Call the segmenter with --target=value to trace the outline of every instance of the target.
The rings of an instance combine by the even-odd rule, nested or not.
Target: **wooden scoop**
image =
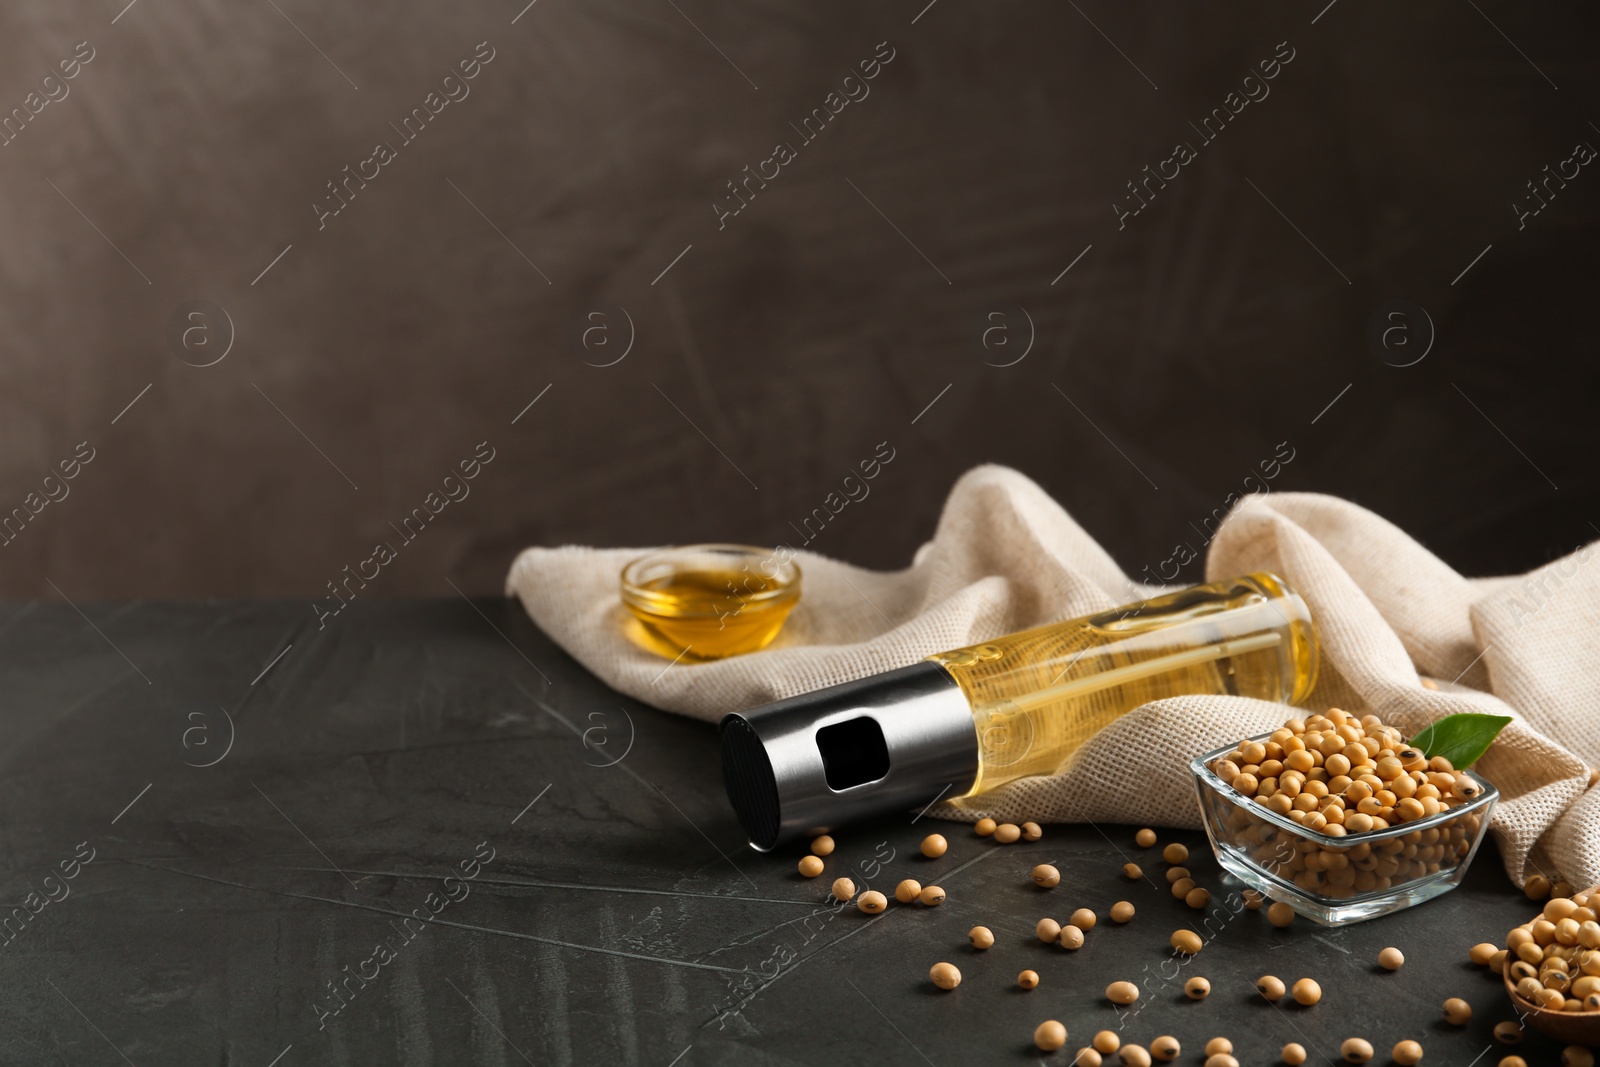
[[[1583,1045],[1592,1048],[1600,1047],[1600,1011],[1569,1012],[1542,1008],[1522,998],[1516,991],[1514,983],[1508,973],[1502,976],[1507,993],[1521,1021],[1549,1037],[1567,1044]],[[1592,895],[1600,894],[1600,886],[1587,891]]]
[[[1516,991],[1510,976],[1505,976],[1504,981],[1507,993],[1520,1020],[1526,1025],[1530,1024],[1540,1032],[1564,1044],[1600,1047],[1600,1011],[1567,1012],[1541,1008],[1522,998]]]

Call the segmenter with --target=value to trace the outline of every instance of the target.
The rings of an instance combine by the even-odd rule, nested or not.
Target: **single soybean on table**
[[[962,825],[910,814],[842,828],[822,878],[797,876],[798,847],[763,856],[747,847],[723,794],[714,727],[656,711],[607,689],[542,635],[512,601],[359,601],[320,631],[305,602],[16,604],[0,609],[6,914],[0,914],[0,1064],[491,1064],[759,1065],[1064,1063],[1101,1028],[1140,1045],[1170,1033],[1196,1065],[1208,1037],[1230,1037],[1242,1064],[1270,1064],[1291,1040],[1331,1063],[1344,1037],[1366,1037],[1380,1054],[1405,1037],[1423,1043],[1427,1064],[1497,1064],[1490,1029],[1512,1015],[1499,983],[1465,959],[1471,943],[1497,940],[1535,910],[1506,879],[1491,845],[1458,891],[1399,915],[1333,931],[1301,920],[1285,931],[1236,908],[1200,833],[1162,831],[1191,849],[1190,867],[1215,896],[1207,915],[1169,897],[1159,848],[1138,849],[1132,826],[1046,826],[1043,840],[1000,847]],[[894,905],[878,917],[831,905],[827,888],[839,874],[887,892],[907,876],[948,890],[939,908]],[[1037,942],[1034,922],[1085,906],[1102,917],[1077,953]],[[1313,1009],[1261,1001],[1253,981],[1265,973],[1320,981],[1325,995]],[[1067,1049],[1044,1057],[1030,1043],[1035,1025],[1053,1017],[1069,1027]],[[1105,1001],[1105,985],[1123,978],[1146,990],[1132,1014]],[[1176,960],[1167,939],[1182,926],[1208,937],[1198,957]],[[1469,1027],[1448,1027],[1439,1006],[1454,995],[1475,1007]],[[961,968],[959,988],[937,991],[927,972],[939,960]],[[1555,1062],[1556,1046],[1532,1034],[1520,1049],[1531,1063]],[[1027,874],[1040,861],[1062,869],[1061,886],[1041,891]],[[936,861],[917,852],[926,832],[943,832],[951,847]],[[1407,955],[1399,972],[1380,971],[1376,954],[1391,944]],[[1210,998],[1191,1003],[1181,987],[1194,974],[1211,981]],[[970,926],[988,925],[997,941],[981,953],[966,942]],[[1138,908],[1127,926],[1108,920],[1118,899]],[[1014,984],[1023,968],[1042,976],[1032,992]],[[1145,879],[1122,877],[1129,859],[1144,866]]]

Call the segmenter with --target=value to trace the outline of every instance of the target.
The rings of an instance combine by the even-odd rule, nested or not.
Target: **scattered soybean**
[[[1309,978],[1302,978],[1295,982],[1292,988],[1293,999],[1302,1006],[1312,1006],[1319,1002],[1322,994],[1320,986],[1317,982]]]
[[[1345,1062],[1359,1064],[1367,1063],[1372,1057],[1374,1053],[1370,1042],[1362,1038],[1352,1037],[1343,1041],[1340,1047],[1341,1057]]]
[[[1169,939],[1172,948],[1181,953],[1192,956],[1199,953],[1205,944],[1198,933],[1188,928],[1180,928],[1172,933]]]
[[[1127,1005],[1132,1004],[1138,1000],[1139,994],[1138,988],[1134,983],[1126,981],[1117,981],[1109,984],[1105,991],[1106,998],[1119,1005]]]

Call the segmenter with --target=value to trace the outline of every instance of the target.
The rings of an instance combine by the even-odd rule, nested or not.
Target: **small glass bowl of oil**
[[[761,650],[777,636],[800,597],[801,571],[788,552],[734,544],[701,544],[660,550],[630,562],[621,572],[621,598],[632,617],[629,636],[649,650],[670,659],[714,660]]]

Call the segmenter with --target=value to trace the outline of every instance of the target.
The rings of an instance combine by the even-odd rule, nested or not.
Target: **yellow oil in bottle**
[[[799,598],[798,568],[755,567],[748,560],[723,563],[718,555],[692,551],[666,562],[624,574],[623,601],[637,624],[631,635],[648,649],[670,659],[711,660],[756,651],[768,645],[777,636]]]
[[[1023,777],[1058,772],[1089,737],[1119,716],[1150,701],[1187,694],[1237,695],[1293,703],[1305,699],[1316,681],[1317,656],[1311,621],[1303,601],[1276,576],[1261,573],[1195,587],[1098,614],[1026,631],[929,657],[951,674],[972,707],[979,747],[979,771],[967,797]]]

